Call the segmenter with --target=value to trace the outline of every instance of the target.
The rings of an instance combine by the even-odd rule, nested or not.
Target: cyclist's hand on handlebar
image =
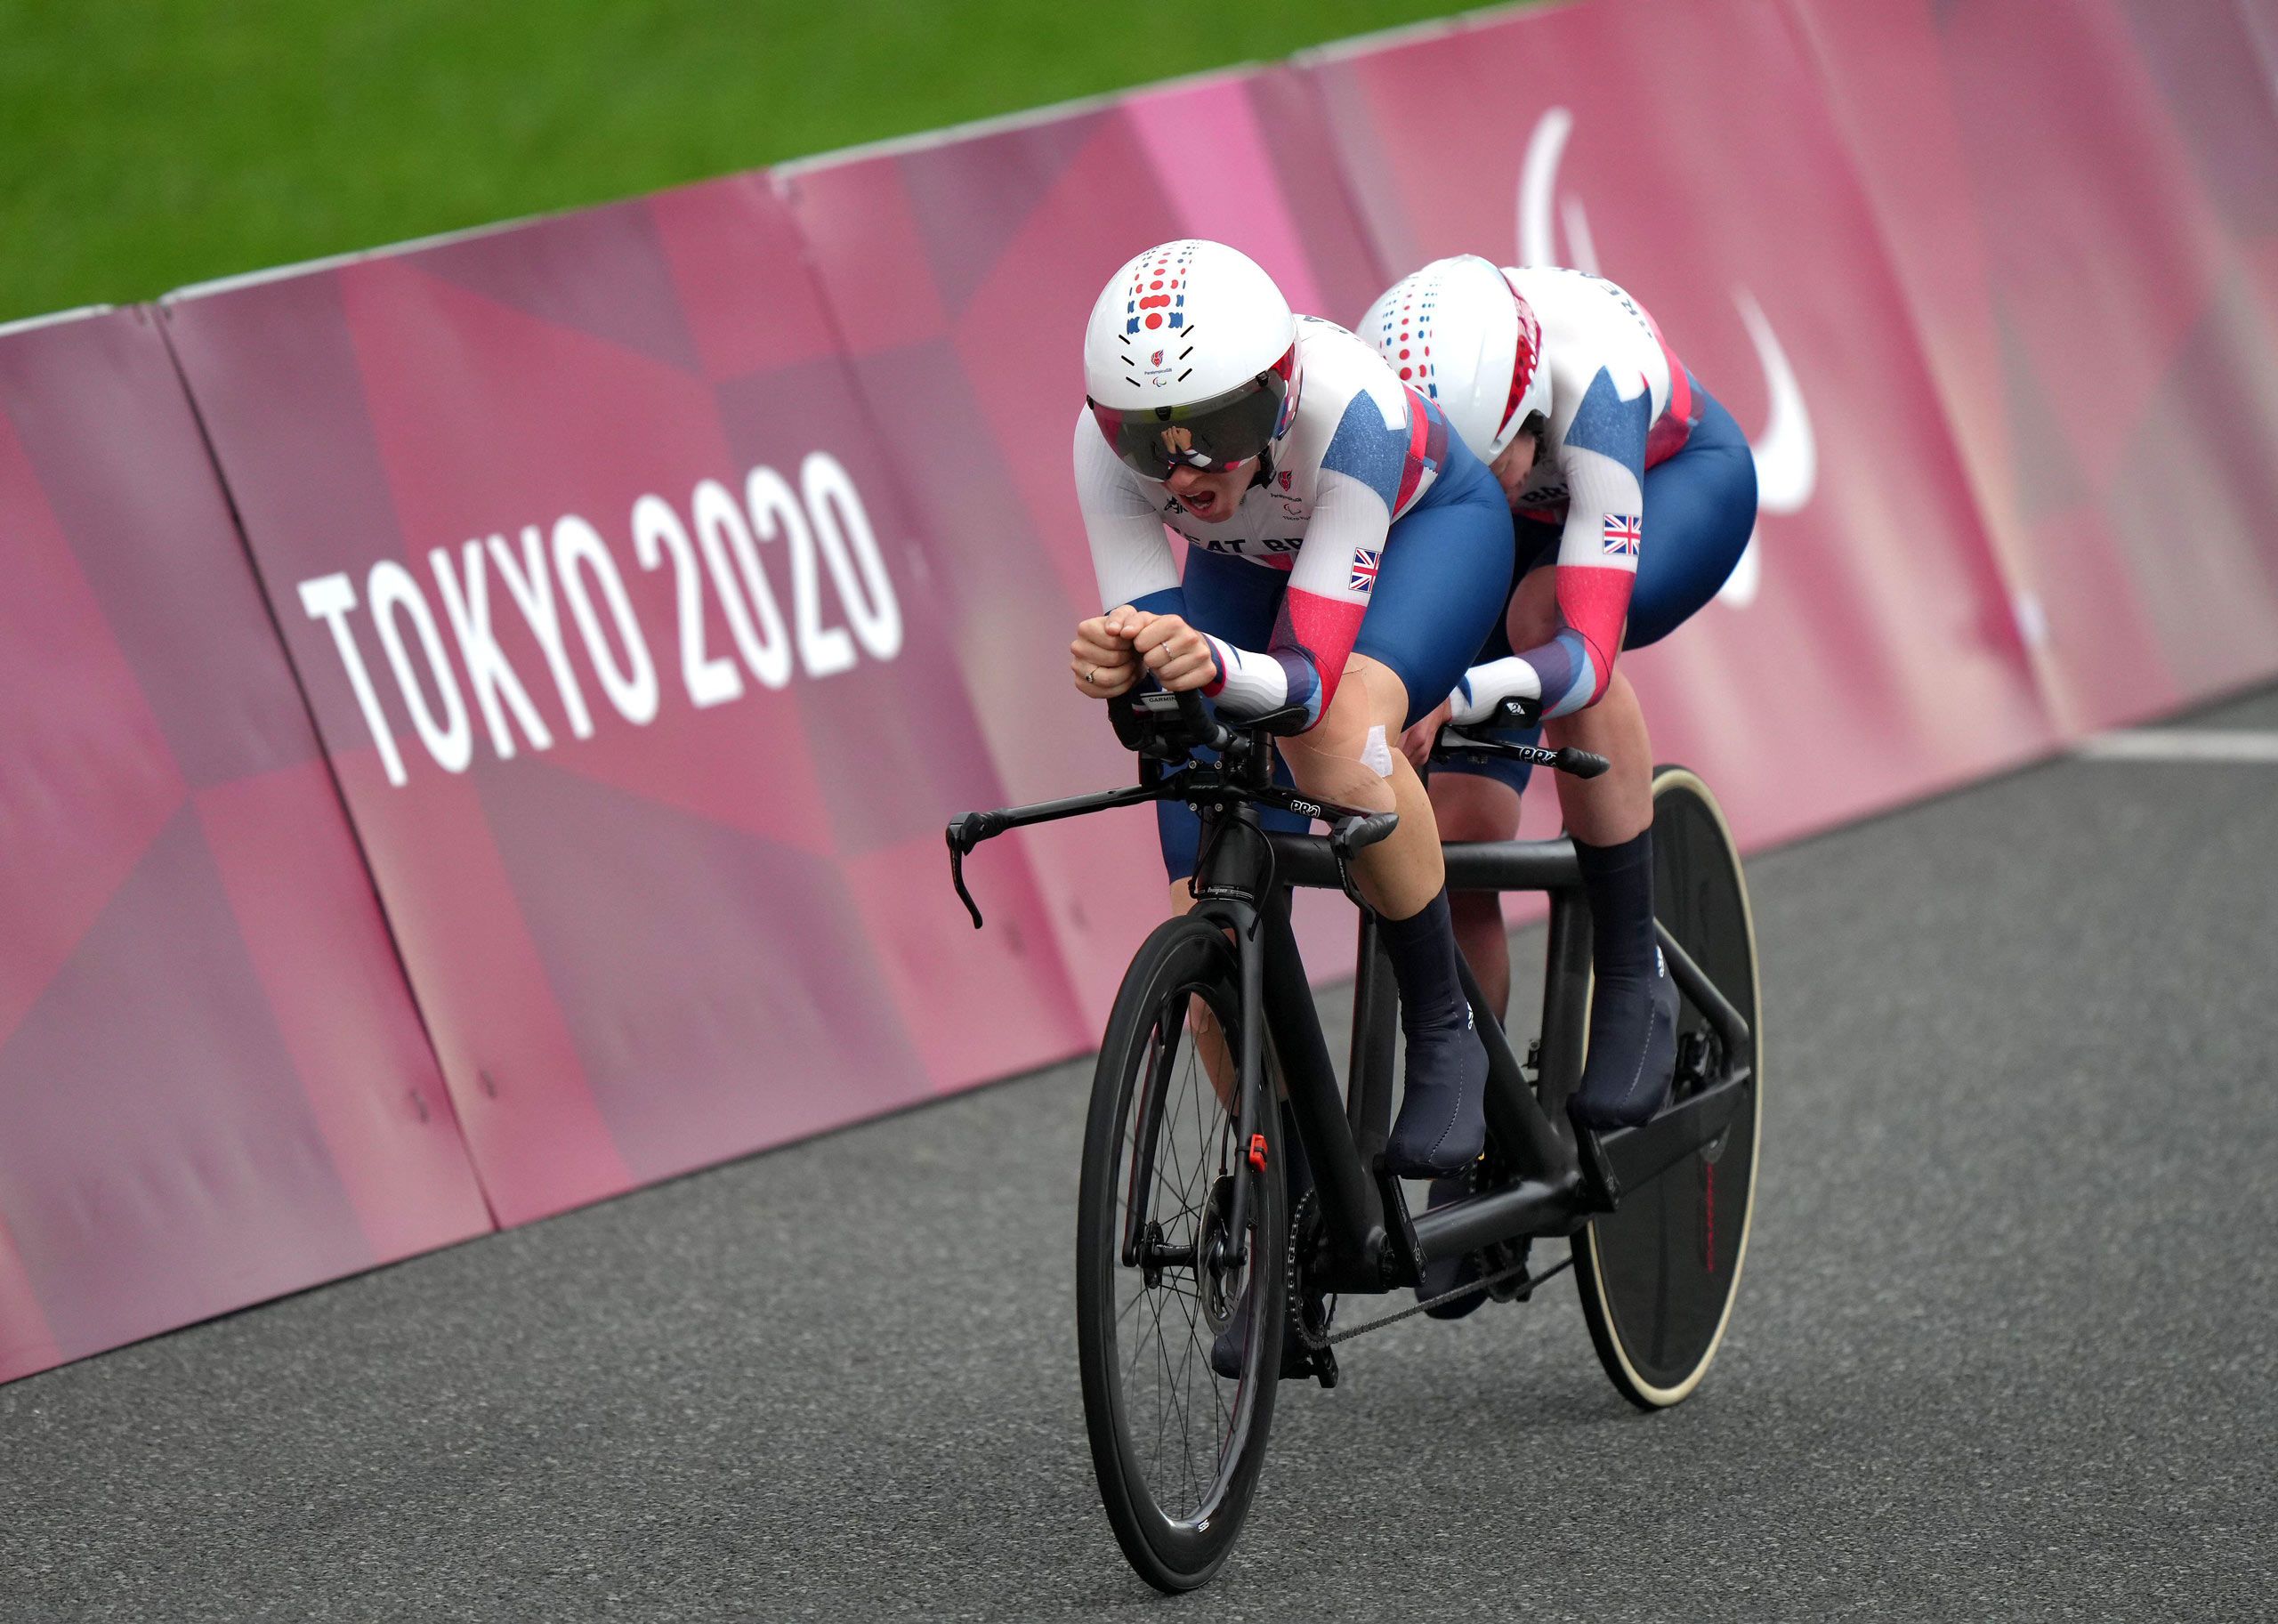
[[[1142,672],[1127,635],[1116,630],[1118,617],[1140,613],[1127,607],[1080,622],[1070,647],[1070,669],[1079,691],[1089,697],[1105,699],[1120,694],[1134,687]]]
[[[1403,733],[1401,742],[1402,751],[1419,774],[1426,769],[1440,731],[1452,714],[1452,699],[1443,701],[1433,711]]]
[[[1217,665],[1207,639],[1177,615],[1151,615],[1136,631],[1133,645],[1148,668],[1165,690],[1175,692],[1202,688],[1217,678]]]

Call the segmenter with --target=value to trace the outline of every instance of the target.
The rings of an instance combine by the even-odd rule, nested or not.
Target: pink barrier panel
[[[62,321],[0,337],[0,1381],[488,1230],[492,1227],[359,855],[171,361],[146,310]]]
[[[1624,660],[1646,699],[1658,754],[1705,766],[1750,842],[1791,836],[2045,751],[2054,740],[1999,575],[1895,283],[1813,69],[1778,4],[1724,0],[1607,0],[1468,27],[1310,67],[1382,259],[1399,268],[1466,250],[1507,263],[1568,263],[1602,271],[1639,296],[1690,368],[1754,438],[1763,491],[1758,537],[1725,594],[1675,638]]]
[[[1216,77],[1140,95],[1111,109],[1038,120],[980,136],[787,171],[782,179],[863,392],[906,478],[913,510],[947,564],[932,607],[957,647],[1006,789],[1017,799],[1044,799],[1127,781],[1133,759],[1114,742],[1101,706],[1075,692],[1065,654],[1076,621],[1102,607],[1072,486],[1070,442],[1082,402],[1081,335],[1094,296],[1119,263],[1149,244],[1191,233],[1241,246],[1274,274],[1299,310],[1333,314],[1367,302],[1382,279],[1329,165],[1284,161],[1266,133],[1319,115],[1292,75],[1272,72]],[[1102,1020],[1137,937],[1164,914],[1164,886],[1151,812],[1136,811],[1034,829],[1025,836],[1088,1022]],[[1350,963],[1350,908],[1313,898],[1301,921],[1319,971]],[[994,846],[973,867],[993,887]]]
[[[763,180],[737,179],[175,302],[169,326],[390,914],[493,1209],[511,1224],[1088,1048],[1095,1030],[1069,992],[1037,894],[1013,853],[991,866],[992,932],[977,939],[947,891],[941,829],[950,812],[1004,799],[933,599],[963,567],[914,525],[855,394],[784,213]],[[928,429],[954,442],[971,428],[950,419]]]
[[[1139,812],[1030,831],[973,861],[992,929],[976,937],[947,889],[941,827],[954,812],[1122,782],[1132,764],[1064,672],[1070,631],[1099,604],[1070,477],[1084,315],[1103,279],[1138,246],[1186,234],[1242,246],[1309,311],[1351,322],[1391,277],[1441,253],[1600,270],[1638,294],[1691,368],[1754,436],[1765,499],[1757,542],[1721,601],[1670,644],[1629,656],[1663,754],[1708,767],[1751,844],[1797,835],[2019,761],[2075,733],[2278,671],[2278,1],[1600,0],[1138,93],[1113,105],[205,290],[137,311],[0,337],[0,1379],[320,1280],[1088,1049],[1135,941],[1163,910],[1151,819]],[[1350,909],[1315,895],[1299,922],[1317,973],[1348,966]],[[182,369],[244,527],[236,531],[174,368]]]
[[[2270,387],[2278,297],[2278,126],[2244,12],[2225,6],[2088,0],[2056,7],[2019,0],[1893,1],[1865,8],[1838,0],[1794,0],[1896,266],[1916,329],[2016,595],[2018,616],[2060,723],[2077,731],[2151,715],[2278,671],[2278,542],[2267,522],[2278,497],[2278,393]]]

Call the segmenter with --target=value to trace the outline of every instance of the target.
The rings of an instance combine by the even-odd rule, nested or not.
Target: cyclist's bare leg
[[[1409,704],[1404,684],[1388,667],[1361,654],[1350,658],[1325,717],[1308,732],[1280,741],[1293,776],[1303,793],[1321,800],[1373,812],[1396,811],[1400,822],[1388,838],[1358,855],[1353,876],[1363,895],[1384,921],[1396,974],[1415,974],[1418,953],[1425,950],[1393,935],[1403,925],[1424,941],[1449,927],[1426,913],[1442,896],[1444,865],[1429,796],[1421,780],[1397,747]],[[1444,1071],[1454,1091],[1436,1111],[1426,1110],[1418,1121],[1433,1123],[1432,1131],[1410,1133],[1450,1151],[1477,1135],[1475,1079],[1485,1060],[1466,1026],[1451,966],[1440,975],[1457,1002],[1451,1012],[1422,1004],[1422,1027],[1410,1030],[1410,1079],[1418,1077],[1417,1044],[1456,1046],[1457,1059],[1434,1059],[1421,1075],[1436,1081]],[[1208,1060],[1215,1051],[1220,1062],[1212,1068],[1213,1081],[1231,1077],[1223,1040],[1206,1014],[1194,1020],[1198,1047]],[[1175,912],[1191,905],[1183,882],[1172,888]],[[1455,1127],[1438,1132],[1437,1119],[1460,1108]],[[1403,995],[1403,1021],[1418,1014]]]
[[[1470,774],[1442,772],[1429,784],[1429,794],[1442,842],[1507,840],[1515,836],[1520,818],[1520,796],[1509,785],[1495,780]],[[1458,892],[1450,893],[1450,906],[1457,942],[1498,1020],[1507,1009],[1510,986],[1509,947],[1499,893]]]
[[[1610,769],[1595,780],[1559,774],[1556,788],[1569,832],[1573,836],[1593,917],[1594,989],[1588,1057],[1576,1096],[1576,1111],[1598,1127],[1644,1121],[1664,1096],[1674,1058],[1677,997],[1655,946],[1651,879],[1651,744],[1640,703],[1625,674],[1617,668],[1595,706],[1546,723],[1546,741],[1555,747],[1573,747],[1603,756]],[[1531,571],[1514,596],[1507,622],[1514,647],[1528,648],[1547,641],[1558,629],[1554,568]]]
[[[1396,811],[1400,818],[1393,834],[1353,860],[1353,880],[1379,918],[1379,934],[1399,985],[1407,1060],[1407,1087],[1385,1152],[1387,1166],[1410,1176],[1453,1171],[1477,1155],[1485,1137],[1480,1102],[1487,1062],[1461,990],[1438,828],[1426,787],[1399,747],[1410,704],[1405,684],[1391,668],[1367,656],[1352,656],[1327,714],[1313,731],[1280,741],[1297,785],[1310,796],[1370,812]]]
[[[1651,745],[1641,706],[1626,674],[1617,668],[1604,695],[1590,708],[1545,723],[1546,742],[1553,747],[1572,747],[1605,757],[1611,770],[1593,780],[1563,773],[1555,775],[1556,789],[1567,828],[1575,837],[1599,847],[1618,844],[1643,833],[1651,822]],[[1514,595],[1506,626],[1514,648],[1532,648],[1549,641],[1562,626],[1555,605],[1555,568],[1543,567],[1529,572]]]
[[[1400,822],[1390,836],[1354,859],[1354,879],[1373,909],[1388,919],[1406,919],[1425,908],[1442,887],[1444,869],[1432,804],[1421,780],[1398,748],[1409,702],[1405,686],[1390,667],[1358,653],[1349,658],[1327,714],[1312,731],[1280,741],[1298,787],[1308,796],[1372,812],[1397,811]]]
[[[1389,918],[1407,918],[1426,906],[1440,888],[1444,874],[1430,801],[1418,775],[1394,747],[1408,707],[1405,687],[1387,667],[1366,656],[1351,656],[1327,715],[1312,731],[1280,741],[1299,789],[1314,797],[1369,812],[1399,811],[1402,820],[1391,836],[1355,858],[1354,878],[1371,905]],[[1189,1022],[1222,1103],[1231,1101],[1232,1065],[1218,1023],[1198,1001]],[[1194,905],[1187,883],[1173,881],[1169,892],[1171,912],[1181,915]],[[1381,729],[1377,753],[1369,750],[1370,729]]]
[[[1576,837],[1595,846],[1615,845],[1643,833],[1652,822],[1651,775],[1652,748],[1642,707],[1626,675],[1617,668],[1600,702],[1587,709],[1546,723],[1546,740],[1552,747],[1572,747],[1604,757],[1611,764],[1608,772],[1594,780],[1558,773],[1555,785],[1567,829]]]

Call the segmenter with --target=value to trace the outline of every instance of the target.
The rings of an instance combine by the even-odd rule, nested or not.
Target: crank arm
[[[1752,1074],[1746,1066],[1736,1066],[1724,1078],[1695,1095],[1670,1106],[1641,1127],[1599,1131],[1576,1121],[1577,1150],[1583,1168],[1585,1192],[1591,1207],[1601,1211],[1613,1211],[1624,1197],[1653,1182],[1717,1138],[1747,1102]]]

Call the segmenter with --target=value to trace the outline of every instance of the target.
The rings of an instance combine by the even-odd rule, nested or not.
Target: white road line
[[[2090,738],[2077,747],[2076,755],[2085,759],[2130,762],[2185,762],[2278,764],[2278,731],[2147,729],[2114,731]]]

